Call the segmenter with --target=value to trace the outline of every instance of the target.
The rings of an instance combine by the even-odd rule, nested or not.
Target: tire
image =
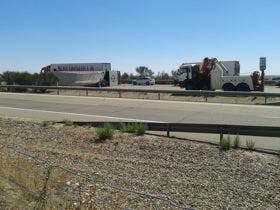
[[[187,84],[186,82],[185,89],[186,90],[193,90],[193,84],[189,82]]]
[[[146,85],[150,85],[150,83],[148,82],[146,82]]]
[[[222,88],[224,91],[236,91],[236,87],[231,83],[225,83]]]
[[[134,80],[133,85],[137,85],[137,82],[135,81]]]
[[[248,84],[244,83],[239,83],[236,88],[237,91],[250,91],[250,86],[249,88]]]

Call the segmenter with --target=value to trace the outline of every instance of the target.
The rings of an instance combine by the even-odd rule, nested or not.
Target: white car
[[[150,77],[142,77],[140,78],[132,81],[133,86],[134,85],[154,85],[155,83],[155,79]]]

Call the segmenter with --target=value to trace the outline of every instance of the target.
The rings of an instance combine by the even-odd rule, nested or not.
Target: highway
[[[280,126],[280,107],[274,106],[247,105],[233,104],[202,103],[194,102],[166,101],[134,99],[114,98],[92,97],[64,96],[16,93],[0,93],[0,116],[5,117],[11,117],[24,118],[42,121],[43,120],[61,120],[65,119],[90,121],[89,120],[123,121],[136,120],[160,122],[207,123],[236,124],[243,125],[278,126]],[[261,144],[262,147],[280,147],[280,141],[269,138],[275,143]],[[197,134],[193,137],[202,138],[206,138],[206,140],[216,139],[216,136],[210,138],[211,135],[201,135]]]

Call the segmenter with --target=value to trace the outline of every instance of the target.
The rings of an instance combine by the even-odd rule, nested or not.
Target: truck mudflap
[[[260,79],[260,73],[257,71],[256,71],[252,73],[251,77],[253,85],[254,91],[262,91],[262,87]]]

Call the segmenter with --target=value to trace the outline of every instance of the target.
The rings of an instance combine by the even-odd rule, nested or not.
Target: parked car
[[[276,81],[276,86],[279,86],[280,88],[280,80]]]
[[[154,85],[155,83],[155,79],[150,77],[142,77],[140,78],[132,81],[133,86],[134,85]]]

